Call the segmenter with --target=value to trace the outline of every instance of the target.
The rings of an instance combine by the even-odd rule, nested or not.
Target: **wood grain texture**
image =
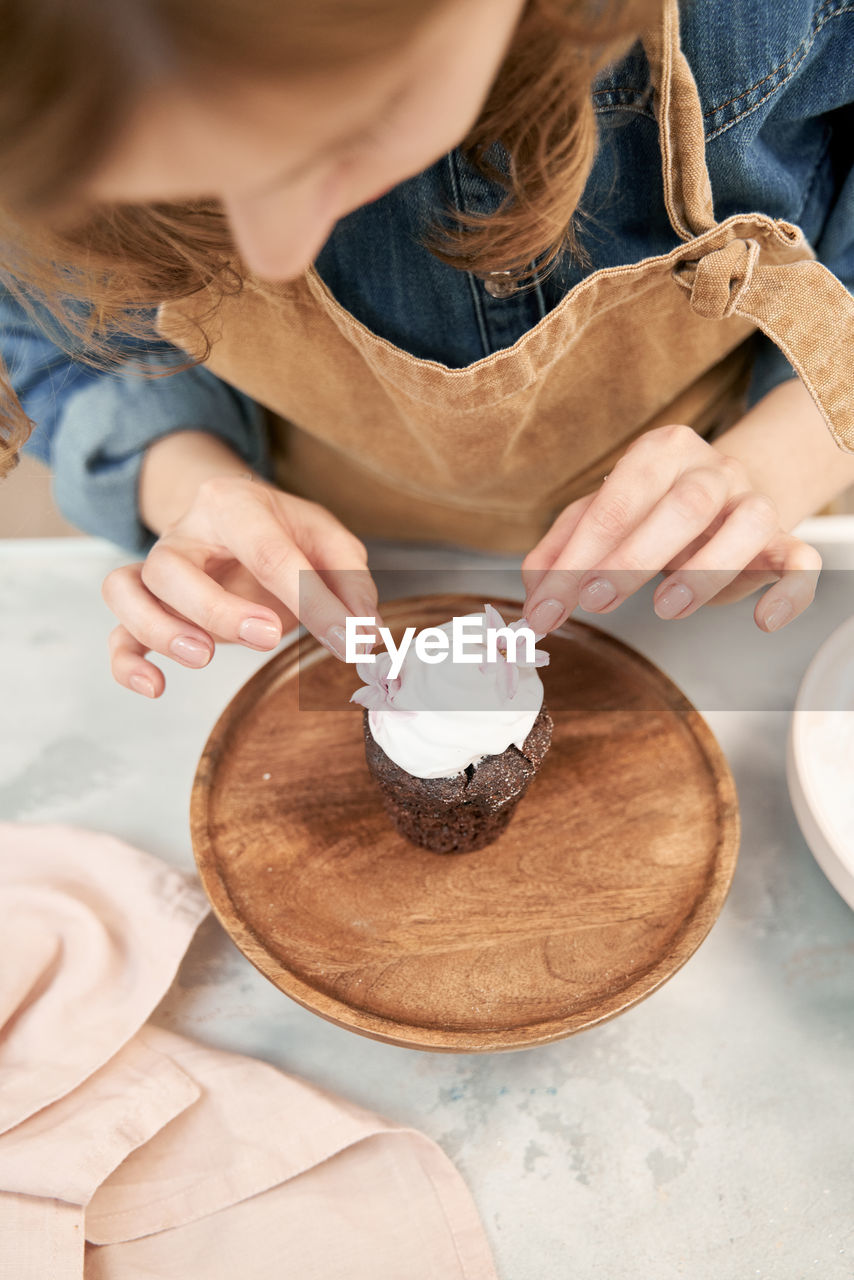
[[[365,765],[360,708],[347,702],[359,682],[353,667],[339,662],[313,641],[281,651],[246,684],[223,712],[203,752],[194,784],[191,813],[193,844],[202,881],[220,921],[249,960],[288,996],[337,1024],[390,1043],[434,1051],[485,1052],[523,1048],[555,1040],[612,1017],[650,994],[685,963],[706,935],[722,907],[734,871],[739,833],[737,798],[729,768],[706,722],[665,675],[628,647],[588,624],[570,621],[543,643],[552,657],[542,676],[555,725],[552,748],[505,834],[484,850],[444,858],[412,845],[393,831]],[[434,625],[482,608],[482,600],[455,594],[383,603],[383,619],[393,630]],[[319,691],[339,697],[340,710],[308,710]],[[494,601],[507,620],[520,616],[518,603]]]

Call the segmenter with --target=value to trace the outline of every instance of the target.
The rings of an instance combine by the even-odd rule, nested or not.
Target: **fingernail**
[[[280,636],[280,631],[279,627],[268,621],[257,618],[246,618],[239,625],[239,636],[242,641],[254,647],[266,650],[273,647],[278,643]]]
[[[211,656],[211,650],[209,646],[193,638],[185,636],[180,636],[175,638],[170,642],[169,649],[174,656],[187,665],[194,667],[201,667],[209,661]]]
[[[372,595],[362,597],[358,603],[358,607],[354,611],[357,616],[372,617],[376,619],[378,611],[378,605],[376,597]]]
[[[667,620],[672,619],[683,612],[693,602],[694,596],[687,586],[681,583],[676,583],[669,586],[665,592],[657,600],[654,606],[655,612],[660,619]]]
[[[791,604],[788,600],[780,599],[774,605],[765,616],[765,625],[768,631],[774,631],[778,629],[790,619],[793,613],[793,609]]]
[[[345,633],[344,628],[337,626],[333,626],[327,632],[325,638],[320,642],[337,657],[344,660],[346,655],[345,642]]]
[[[359,633],[365,643],[365,647],[368,647],[367,642],[367,638],[373,633],[372,645],[376,645],[381,639],[378,628],[384,625],[383,621],[376,611],[376,605],[369,608],[365,608],[359,616],[368,617],[373,618],[373,627],[368,624],[361,624],[359,628]],[[341,628],[335,629],[343,636]]]
[[[546,634],[555,627],[567,611],[565,606],[561,601],[554,599],[546,599],[538,604],[530,614],[526,613],[525,620],[535,632]]]
[[[129,686],[136,692],[148,698],[154,698],[155,694],[153,683],[147,678],[143,676],[134,674],[129,677]]]
[[[597,611],[612,603],[617,596],[617,590],[611,582],[603,578],[598,578],[582,587],[579,596],[579,602],[582,608],[588,611]]]

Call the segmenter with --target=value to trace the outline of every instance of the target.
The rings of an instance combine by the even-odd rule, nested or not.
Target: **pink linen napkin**
[[[0,824],[0,1134],[65,1094],[103,1065],[138,1029],[154,1009],[171,982],[193,934],[210,907],[197,879],[108,835],[66,827]]]
[[[305,1280],[455,1280],[495,1280],[491,1257],[474,1204],[456,1169],[433,1141],[247,1057],[208,1048],[144,1021],[163,995],[208,904],[196,880],[110,837],[61,827],[0,826],[0,1280],[136,1280],[141,1276],[201,1280],[266,1280],[286,1274]]]

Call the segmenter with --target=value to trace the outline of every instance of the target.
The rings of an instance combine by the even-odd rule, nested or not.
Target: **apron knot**
[[[679,284],[690,291],[690,305],[697,314],[709,319],[721,319],[733,314],[744,291],[749,285],[760,250],[759,242],[755,238],[732,240],[722,248],[713,251],[698,259],[679,262],[673,270],[673,275]]]

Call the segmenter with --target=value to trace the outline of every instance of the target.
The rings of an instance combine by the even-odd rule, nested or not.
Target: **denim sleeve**
[[[826,116],[830,131],[826,170],[828,187],[832,193],[828,203],[828,210],[820,235],[814,245],[817,259],[835,275],[850,293],[854,294],[854,140],[854,104],[850,104]],[[779,348],[763,334],[757,332],[755,361],[748,393],[748,408],[752,406],[782,381],[798,375]]]
[[[760,401],[780,383],[798,376],[796,371],[781,350],[764,333],[758,332],[754,335],[755,353],[749,386],[747,391],[746,408],[750,409]]]
[[[200,366],[157,377],[147,376],[146,370],[162,369],[170,357],[181,358],[181,354],[164,343],[154,342],[143,348],[137,338],[116,339],[112,351],[123,364],[108,370],[95,369],[75,359],[50,339],[48,321],[43,327],[6,291],[0,288],[0,350],[9,378],[25,412],[37,426],[25,449],[52,468],[55,501],[65,517],[84,532],[102,536],[133,552],[144,553],[156,538],[141,522],[138,512],[138,482],[145,449],[154,441],[176,431],[199,430],[218,436],[253,468],[269,478],[271,470],[263,412],[256,403]]]

